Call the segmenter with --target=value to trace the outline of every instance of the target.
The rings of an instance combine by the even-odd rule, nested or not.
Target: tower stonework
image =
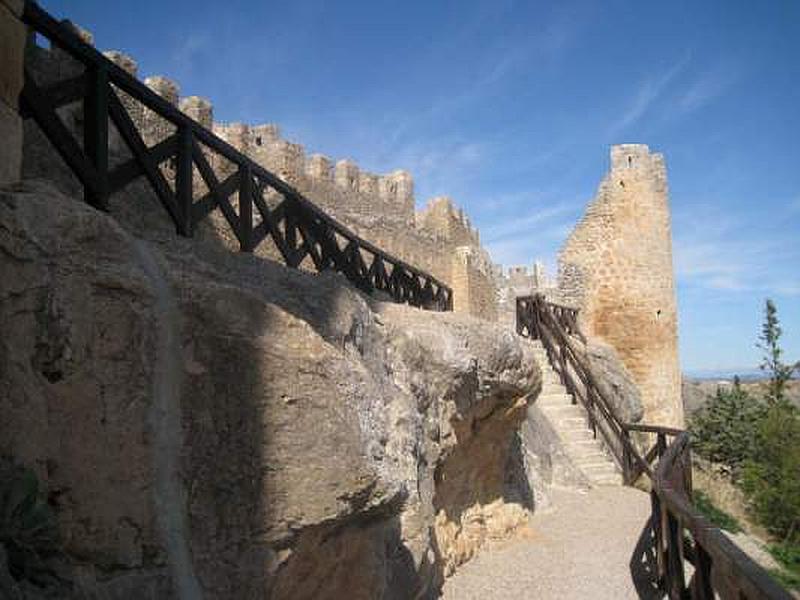
[[[646,145],[626,144],[611,147],[611,169],[600,185],[595,199],[588,205],[585,215],[568,238],[559,254],[559,287],[562,300],[579,308],[585,332],[599,337],[614,346],[640,389],[645,407],[644,421],[664,425],[683,426],[683,411],[680,393],[680,371],[678,355],[677,306],[673,273],[670,216],[665,164],[662,154],[652,153]]]

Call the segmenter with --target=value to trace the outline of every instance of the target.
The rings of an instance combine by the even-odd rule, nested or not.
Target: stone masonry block
[[[319,154],[314,154],[309,157],[306,167],[306,171],[309,176],[313,178],[327,181],[331,179],[332,173],[332,167],[331,160],[326,156]]]
[[[173,105],[177,105],[179,93],[178,85],[173,81],[165,77],[159,76],[145,78],[144,82],[150,89]]]
[[[191,96],[181,100],[179,104],[181,111],[207,129],[211,129],[213,121],[213,107],[210,101],[204,98],[196,96]]]

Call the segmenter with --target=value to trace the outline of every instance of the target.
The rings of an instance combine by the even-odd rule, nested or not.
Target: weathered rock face
[[[222,252],[210,245],[171,237],[148,242],[131,235],[111,217],[63,196],[45,184],[29,182],[0,193],[0,407],[0,452],[37,469],[56,511],[67,554],[86,566],[72,571],[76,595],[109,598],[157,597],[388,598],[426,597],[434,593],[444,574],[471,556],[486,539],[505,536],[524,522],[532,499],[527,480],[509,479],[507,465],[520,461],[516,432],[540,380],[538,369],[512,332],[465,316],[436,314],[366,300],[336,275],[311,276],[253,257]]]
[[[644,410],[640,392],[629,372],[613,347],[595,338],[588,338],[586,344],[581,348],[591,371],[597,383],[611,403],[612,407],[623,422],[630,423],[640,422],[644,414]]]

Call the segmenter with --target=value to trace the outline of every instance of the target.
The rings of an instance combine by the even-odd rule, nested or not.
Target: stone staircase
[[[581,404],[572,404],[572,398],[561,383],[557,374],[552,368],[540,340],[530,340],[542,372],[542,389],[536,404],[548,420],[562,441],[565,451],[576,468],[580,470],[593,485],[622,485],[622,475],[601,439],[595,439],[592,431],[589,426],[587,413]]]

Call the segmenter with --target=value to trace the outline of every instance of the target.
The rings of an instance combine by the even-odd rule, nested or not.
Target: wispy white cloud
[[[430,187],[437,188],[440,184],[463,177],[465,171],[476,167],[486,160],[491,148],[488,143],[477,140],[445,139],[418,139],[383,152],[378,158],[377,163],[382,170],[390,170],[401,168],[410,171],[417,181],[425,180]]]
[[[521,236],[529,238],[534,234],[540,235],[539,229],[542,224],[576,211],[577,204],[562,202],[540,209],[528,214],[517,217],[486,227],[482,232],[483,240],[488,243],[495,242],[501,243]]]
[[[199,59],[200,55],[211,47],[211,38],[206,32],[193,32],[181,37],[176,46],[170,55],[171,69],[184,76],[192,71],[199,63]]]
[[[674,244],[675,269],[679,280],[703,288],[734,292],[755,292],[770,294],[800,295],[800,278],[796,266],[800,260],[800,249],[793,238],[785,233],[762,231],[752,223],[733,218],[717,209],[706,206],[694,206],[691,214],[685,213],[677,216]]]
[[[517,232],[508,236],[484,243],[494,262],[502,265],[530,264],[535,260],[543,262],[548,268],[549,272],[554,273],[557,250],[572,229],[574,223],[565,221],[558,221],[548,225],[542,224],[532,225],[523,232]]]
[[[640,82],[635,91],[632,99],[622,113],[620,117],[609,126],[608,134],[611,138],[620,134],[626,129],[637,122],[648,113],[654,103],[664,96],[666,92],[688,65],[690,57],[688,53],[664,71],[656,76],[649,76]]]
[[[693,81],[679,97],[677,101],[678,110],[685,112],[693,111],[703,107],[722,95],[739,79],[740,73],[729,66],[721,66],[703,74]]]

